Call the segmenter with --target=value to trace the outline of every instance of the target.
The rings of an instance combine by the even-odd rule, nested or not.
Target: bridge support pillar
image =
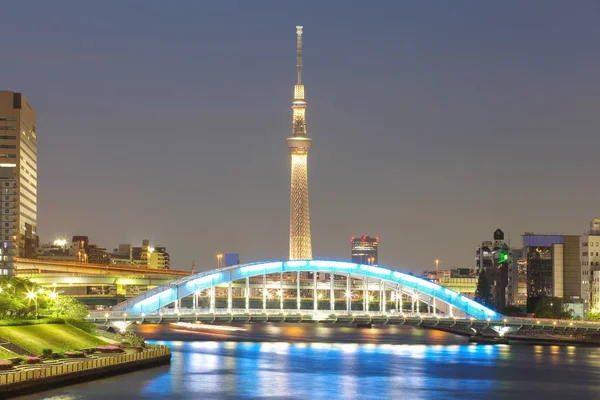
[[[436,313],[437,313],[436,300],[435,296],[432,301],[433,306],[432,309],[433,307],[433,312]]]
[[[196,290],[193,295],[193,310],[196,311],[198,307],[198,293]]]
[[[216,288],[213,286],[211,286],[210,291],[210,312],[213,313],[215,312],[215,304]]]
[[[368,282],[368,278],[364,276],[363,281],[363,311],[368,312],[369,310],[369,301]]]
[[[300,271],[298,271],[297,274],[297,285],[296,289],[297,301],[297,310],[300,311],[301,309],[301,302],[300,283]]]
[[[414,313],[415,311],[415,299],[413,294],[411,297],[411,313]]]
[[[230,279],[228,286],[228,302],[227,306],[228,310],[228,314],[232,312],[232,283]]]
[[[352,295],[351,290],[352,288],[351,283],[352,283],[350,274],[347,274],[346,281],[347,279],[346,302],[346,309],[349,314],[352,312]]]
[[[334,312],[335,310],[335,301],[334,282],[334,275],[332,272],[330,275],[330,308],[331,312]]]
[[[249,313],[249,306],[250,292],[249,281],[249,277],[246,277],[245,288],[245,305],[246,313]]]
[[[385,285],[383,280],[381,280],[381,291],[382,295],[380,299],[380,311],[386,312],[386,296]]]
[[[283,287],[283,271],[281,271],[280,274],[279,296],[280,298],[280,310],[283,311],[284,306]]]
[[[266,312],[266,301],[267,297],[266,286],[266,274],[263,274],[263,312]]]
[[[313,275],[313,301],[314,311],[317,311],[318,307],[318,303],[317,282],[317,272],[314,272]]]
[[[395,302],[396,302],[395,307],[396,311],[400,311],[400,313],[402,313],[401,304],[402,306],[401,296],[402,296],[401,292],[397,287],[396,291],[396,295]],[[399,307],[400,304],[400,309]]]

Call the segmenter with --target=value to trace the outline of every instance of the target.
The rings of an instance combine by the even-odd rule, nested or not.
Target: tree
[[[589,311],[587,314],[586,319],[592,321],[596,321],[600,320],[600,311]]]
[[[86,306],[81,302],[74,298],[70,296],[61,295],[56,298],[54,302],[51,306],[49,310],[54,313],[58,316],[61,315],[70,318],[80,319],[84,318],[88,315],[88,311]]]
[[[568,319],[573,319],[573,313],[564,302],[563,299],[556,297],[547,297],[545,296],[540,298],[535,307],[534,315],[538,318]]]
[[[490,286],[485,273],[484,268],[481,268],[480,274],[479,274],[477,286],[475,296],[475,300],[487,306],[493,306],[493,302],[492,299]]]
[[[502,311],[503,314],[509,316],[517,316],[515,317],[521,316],[525,316],[522,309],[519,306],[515,305],[506,305]]]

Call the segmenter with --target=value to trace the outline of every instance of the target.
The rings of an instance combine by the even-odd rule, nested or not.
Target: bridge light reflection
[[[246,331],[247,329],[240,327],[230,326],[206,324],[196,323],[176,322],[171,324],[180,327],[197,330],[208,330],[231,331]]]

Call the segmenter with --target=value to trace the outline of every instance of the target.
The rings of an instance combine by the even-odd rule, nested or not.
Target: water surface
[[[416,399],[563,399],[572,398],[593,399],[600,398],[600,353],[593,348],[566,346],[496,345],[469,345],[464,338],[440,332],[398,327],[375,328],[368,330],[322,326],[293,326],[264,324],[251,326],[251,336],[246,332],[222,333],[221,341],[209,340],[201,334],[183,332],[177,328],[161,326],[147,329],[147,336],[168,338],[173,340],[158,342],[170,345],[173,353],[171,365],[75,385],[20,398],[29,399],[246,399],[258,398],[281,399],[388,399],[393,398]],[[244,338],[253,338],[261,342],[238,341]],[[183,341],[175,338],[197,341]]]

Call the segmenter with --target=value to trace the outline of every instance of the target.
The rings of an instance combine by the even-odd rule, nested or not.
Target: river
[[[240,399],[266,398],[273,399],[421,399],[596,399],[600,398],[600,349],[570,346],[502,345],[470,345],[465,338],[441,332],[403,327],[376,327],[369,329],[319,325],[286,325],[254,324],[240,327],[239,331],[204,329],[191,331],[185,327],[170,325],[142,325],[139,332],[154,342],[168,344],[172,349],[171,365],[69,386],[18,398],[63,400],[80,399]]]

